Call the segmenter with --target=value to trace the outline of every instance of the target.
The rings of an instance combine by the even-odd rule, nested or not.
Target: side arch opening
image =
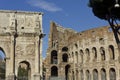
[[[6,56],[4,51],[0,46],[0,79],[3,79],[4,80],[6,76]]]

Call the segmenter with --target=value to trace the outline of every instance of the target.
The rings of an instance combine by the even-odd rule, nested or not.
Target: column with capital
[[[13,13],[9,16],[11,16],[10,21],[10,31],[11,37],[10,35],[11,38],[10,47],[11,45],[10,50],[10,70],[9,73],[10,71],[8,78],[7,76],[7,80],[15,80],[15,46],[16,40],[15,40],[17,32],[16,27],[17,27],[16,22],[15,13]]]
[[[10,71],[8,72],[10,72],[7,78],[7,80],[15,80],[15,69],[14,71],[15,67],[15,40],[14,35],[11,35],[11,47],[10,52],[11,50],[10,55]]]

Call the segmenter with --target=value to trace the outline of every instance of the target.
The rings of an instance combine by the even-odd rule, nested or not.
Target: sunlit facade
[[[120,78],[120,60],[118,48],[114,38],[114,36],[109,27],[106,26],[92,29],[77,33],[78,32],[72,31],[67,31],[67,29],[65,28],[58,30],[60,26],[54,23],[50,26],[54,26],[55,28],[50,29],[49,44],[49,46],[47,52],[47,56],[45,62],[46,62],[45,66],[46,70],[46,80],[53,80],[56,76],[56,80],[62,78],[65,80],[119,80]],[[52,48],[52,43],[54,47],[56,44],[57,48]],[[54,44],[53,44],[56,40],[57,42]],[[61,34],[62,32],[62,36]],[[54,56],[53,54],[54,52]]]

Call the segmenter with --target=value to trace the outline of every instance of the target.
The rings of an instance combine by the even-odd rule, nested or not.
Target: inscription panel
[[[32,33],[34,32],[35,25],[35,21],[34,16],[25,14],[24,15],[18,14],[17,17],[17,24],[18,28],[17,26],[18,32]]]

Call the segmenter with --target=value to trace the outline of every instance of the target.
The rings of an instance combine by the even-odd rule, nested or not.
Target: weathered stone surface
[[[114,36],[110,29],[110,27],[106,26],[92,29],[80,32],[76,32],[72,30],[64,28],[57,24],[53,22],[52,21],[50,27],[49,42],[49,46],[47,50],[47,56],[44,62],[44,66],[46,69],[45,73],[46,79],[47,80],[49,80],[50,77],[57,77],[68,78],[65,80],[98,80],[97,78],[99,78],[99,80],[118,80],[120,79],[120,68],[119,57],[120,55],[118,51],[118,47],[115,41]],[[62,55],[67,54],[68,56],[64,56]],[[64,61],[67,58],[68,61]],[[65,57],[65,59],[63,58]],[[55,75],[56,74],[58,75]]]
[[[18,11],[14,11],[0,10],[0,49],[1,49],[5,52],[6,60],[6,77],[11,80],[14,80],[15,76],[18,77],[18,67],[22,65],[20,64],[26,64],[29,68],[29,80],[39,80],[38,79],[40,80],[40,76],[42,76],[42,56],[41,58],[42,52],[42,40],[39,36],[44,33],[42,33],[42,13],[36,12],[32,12]],[[35,79],[34,75],[36,75],[36,73],[39,74],[39,77],[37,75],[37,79]],[[37,41],[36,38],[36,37],[38,37]]]

